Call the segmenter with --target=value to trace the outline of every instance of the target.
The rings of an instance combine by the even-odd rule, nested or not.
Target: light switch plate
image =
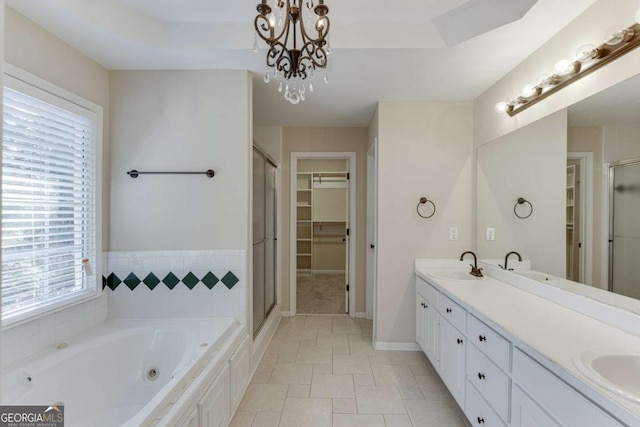
[[[458,239],[458,228],[456,227],[450,227],[449,232],[449,237],[451,241],[457,241]]]
[[[495,228],[491,227],[488,227],[486,230],[486,240],[489,241],[494,241],[495,239]]]

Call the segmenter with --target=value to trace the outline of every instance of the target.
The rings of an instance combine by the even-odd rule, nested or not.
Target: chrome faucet
[[[475,253],[471,251],[465,251],[460,257],[460,261],[463,261],[465,255],[470,254],[472,255],[474,260],[474,264],[471,264],[471,270],[470,274],[473,276],[478,277],[483,277],[482,270],[482,268],[478,268],[477,263],[477,257]]]
[[[519,253],[515,251],[510,251],[505,257],[505,259],[504,266],[500,265],[498,266],[504,270],[513,271],[513,268],[509,269],[508,266],[508,260],[511,255],[517,255],[519,263],[520,262],[522,262],[522,258],[520,254]]]

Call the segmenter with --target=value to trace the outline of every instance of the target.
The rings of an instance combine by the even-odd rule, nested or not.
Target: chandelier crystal
[[[266,59],[267,65],[274,70],[265,74],[264,81],[268,83],[273,79],[278,81],[278,92],[284,92],[284,98],[295,105],[306,99],[306,93],[314,91],[313,80],[317,70],[325,70],[324,81],[328,84],[327,69],[330,52],[328,37],[330,22],[328,16],[329,9],[322,0],[315,6],[313,0],[307,0],[303,6],[303,0],[273,0],[271,6],[269,0],[263,0],[257,6],[258,13],[254,22],[256,33],[253,50],[257,52],[257,39],[258,35],[267,45],[268,49]]]

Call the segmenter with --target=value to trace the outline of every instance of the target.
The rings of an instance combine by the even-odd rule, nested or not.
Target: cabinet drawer
[[[466,371],[468,379],[503,420],[507,421],[509,414],[510,378],[502,371],[485,355],[472,344],[467,346],[467,356]]]
[[[511,343],[496,332],[484,323],[472,315],[467,316],[467,332],[468,340],[474,344],[502,369],[508,372],[510,371],[510,367]]]
[[[420,277],[416,276],[416,285],[417,293],[421,295],[426,300],[433,305],[437,304],[439,291]]]
[[[546,411],[563,426],[587,426],[610,427],[621,427],[621,425],[593,403],[545,368],[532,359],[519,349],[515,349],[513,361],[513,380],[525,391]]]
[[[450,322],[454,326],[460,331],[464,333],[466,329],[465,326],[466,320],[466,311],[460,306],[452,300],[445,295],[440,292],[438,303],[438,310],[442,316]]]
[[[471,382],[467,382],[465,408],[465,414],[473,426],[494,427],[505,427],[504,422],[500,418],[490,407],[482,397],[481,395]]]

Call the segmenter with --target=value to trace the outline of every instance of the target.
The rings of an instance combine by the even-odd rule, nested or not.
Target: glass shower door
[[[640,298],[640,263],[638,263],[638,255],[640,251],[640,221],[638,221],[638,212],[640,212],[640,162],[636,162],[612,167],[613,174],[611,182],[611,208],[610,263],[609,267],[610,281],[610,290],[616,293],[635,298]]]
[[[277,169],[274,163],[254,147],[253,156],[253,302],[253,321],[252,330],[255,337],[276,303],[276,245],[277,237],[276,233]]]

